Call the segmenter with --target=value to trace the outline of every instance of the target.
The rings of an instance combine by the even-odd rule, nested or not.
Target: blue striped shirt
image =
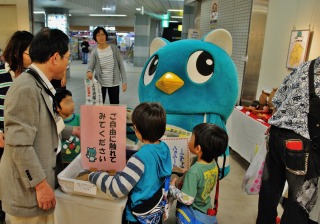
[[[1,69],[0,72],[0,128],[3,129],[4,127],[4,103],[5,97],[10,86],[11,86],[12,82],[12,78],[11,74],[4,69]]]

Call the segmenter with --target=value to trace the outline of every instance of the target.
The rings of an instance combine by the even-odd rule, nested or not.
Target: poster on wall
[[[190,29],[189,27],[188,32],[188,37],[186,38],[191,39],[201,39],[202,36],[201,31],[200,29]]]
[[[67,30],[67,18],[65,14],[49,14],[47,17],[47,23],[49,28],[53,29],[57,29],[61,30],[66,34],[68,35]]]
[[[215,29],[216,28],[216,24],[218,19],[218,2],[215,0],[213,0],[211,6],[210,21],[210,27],[211,29]]]
[[[308,51],[308,47],[310,36],[310,30],[292,30],[290,40],[288,54],[287,58],[286,67],[292,69],[298,67],[301,63],[306,61],[307,51]]]

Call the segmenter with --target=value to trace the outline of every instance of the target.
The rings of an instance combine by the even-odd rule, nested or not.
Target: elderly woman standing
[[[0,71],[0,160],[3,153],[4,141],[4,135],[3,131],[4,125],[4,102],[5,96],[14,79],[18,77],[23,71],[26,68],[31,64],[31,60],[29,54],[29,47],[31,42],[33,38],[33,34],[26,31],[16,31],[9,40],[9,41],[4,51],[3,56],[5,61],[4,68],[2,67]],[[1,201],[0,202],[0,224],[5,223],[5,214],[2,210]]]
[[[122,91],[125,92],[127,88],[127,80],[122,58],[119,50],[116,45],[110,44],[107,43],[108,37],[106,30],[102,27],[97,27],[93,33],[93,38],[98,44],[97,48],[93,49],[90,59],[87,71],[87,75],[88,79],[93,79],[93,73],[95,73],[95,77],[102,87],[103,104],[105,102],[106,94],[107,89],[108,91],[110,104],[119,104],[119,100],[120,88],[119,90],[120,81],[122,81]]]

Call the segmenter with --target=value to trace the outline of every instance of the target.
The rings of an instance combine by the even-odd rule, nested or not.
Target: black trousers
[[[269,146],[269,150],[267,154],[262,179],[262,183],[259,196],[257,224],[274,224],[277,216],[277,207],[284,188],[285,181],[288,181],[289,191],[288,198],[285,205],[284,212],[281,218],[281,224],[306,224],[310,223],[308,219],[308,214],[298,203],[296,199],[297,194],[305,180],[305,175],[298,175],[286,169],[286,166],[292,170],[303,170],[305,167],[305,154],[306,150],[309,145],[309,140],[302,137],[291,130],[283,129],[272,126],[270,130],[270,137],[268,142]],[[303,142],[303,150],[293,151],[288,150],[286,146],[286,140],[293,140],[291,139],[300,140]],[[309,166],[307,170],[312,170]]]
[[[119,100],[120,88],[119,86],[116,86],[112,87],[102,87],[102,91],[103,103],[105,103],[106,95],[107,90],[108,90],[109,100],[110,104],[119,104]]]

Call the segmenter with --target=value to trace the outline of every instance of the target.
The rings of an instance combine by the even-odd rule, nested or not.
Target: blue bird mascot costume
[[[200,40],[188,39],[171,42],[162,38],[156,38],[151,42],[150,49],[150,57],[143,68],[139,83],[139,98],[140,102],[160,102],[165,109],[167,114],[167,124],[176,126],[191,132],[194,126],[201,123],[213,123],[225,129],[227,120],[234,108],[238,94],[238,77],[236,68],[230,56],[232,51],[232,38],[229,32],[223,29],[217,29],[207,34]],[[219,168],[224,167],[223,171],[220,175],[220,179],[228,174],[230,170],[229,157],[229,149],[227,149],[225,154],[218,159]]]

